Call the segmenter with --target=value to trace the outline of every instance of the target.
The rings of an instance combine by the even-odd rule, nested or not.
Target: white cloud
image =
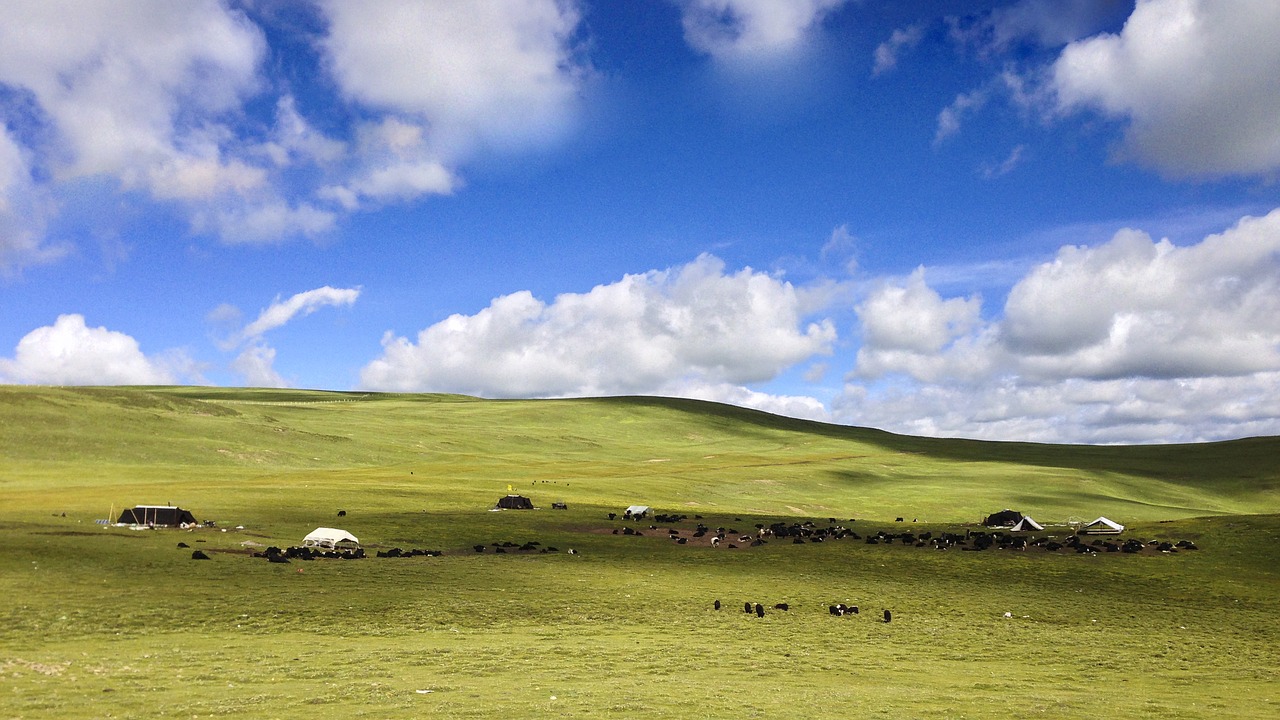
[[[137,341],[129,335],[101,327],[89,328],[80,314],[65,314],[58,317],[53,325],[36,328],[19,341],[13,358],[0,358],[0,381],[7,383],[62,385],[143,385],[172,384],[183,378],[199,380],[195,365],[182,351],[172,350],[157,356],[148,356],[142,352]]]
[[[1024,371],[1038,376],[1115,377],[1138,375],[1157,377],[1198,377],[1242,375],[1280,367],[1280,213],[1280,209],[1262,218],[1245,218],[1235,227],[1189,248],[1177,248],[1166,240],[1155,242],[1139,231],[1124,231],[1099,249],[1064,247],[1054,262],[1039,267],[1010,291],[1003,330],[1005,345],[1022,355]]]
[[[920,25],[913,25],[905,28],[895,29],[888,40],[880,44],[874,52],[874,58],[873,75],[879,75],[891,71],[896,67],[899,55],[904,51],[914,47],[924,38],[924,27]]]
[[[1280,90],[1280,43],[1274,42],[1280,31],[1280,4],[1269,0],[1140,0],[1121,33],[1099,35],[1067,45],[1052,69],[1058,108],[1064,112],[1088,108],[1127,122],[1124,151],[1132,159],[1172,176],[1207,176],[1269,174],[1280,168]]]
[[[284,325],[298,315],[307,316],[322,307],[331,306],[339,307],[352,305],[360,295],[360,288],[335,288],[328,286],[319,288],[295,294],[284,300],[278,298],[241,331],[240,336],[246,339],[257,338],[269,331]]]
[[[1068,379],[1041,385],[1009,379],[973,386],[939,384],[876,389],[851,384],[833,405],[832,414],[840,421],[914,435],[1060,443],[1154,443],[1197,442],[1280,434],[1280,401],[1274,389],[1280,386],[1280,372],[1264,372],[1240,378],[1199,378],[1183,380],[1128,378],[1109,380]]]
[[[338,140],[312,126],[289,89],[267,77],[267,34],[235,4],[217,0],[174,3],[167,0],[14,0],[0,4],[0,100],[25,124],[20,137],[5,126],[0,143],[0,273],[55,259],[68,249],[46,243],[44,234],[57,209],[50,200],[61,188],[88,179],[131,195],[129,203],[153,200],[172,205],[187,216],[193,230],[232,244],[277,242],[298,236],[312,238],[331,232],[342,213],[451,192],[462,186],[457,167],[477,151],[521,151],[561,140],[576,124],[582,92],[592,73],[579,46],[580,12],[571,0],[505,0],[321,2],[317,11],[329,24],[318,41],[319,70],[332,74],[340,100],[355,104],[334,116],[342,125]],[[260,119],[262,100],[275,102],[274,118]],[[254,18],[282,22],[277,14],[262,11]]]
[[[652,394],[675,383],[703,386],[752,383],[770,379],[786,368],[817,353],[828,353],[836,334],[830,322],[804,323],[812,299],[789,283],[749,269],[726,275],[722,261],[707,255],[676,269],[626,276],[616,283],[598,286],[583,294],[562,294],[549,305],[523,291],[500,297],[475,315],[454,315],[418,333],[416,342],[387,333],[383,341],[383,355],[364,367],[360,384],[374,389],[447,391],[499,397]]]
[[[1019,0],[1021,1],[994,10],[982,27],[990,36],[990,43],[1002,51],[1019,39],[1030,38],[1043,47],[1057,47],[1099,32],[1109,25],[1123,20],[1131,4],[1130,0]]]
[[[298,111],[295,98],[291,95],[284,95],[277,101],[276,120],[272,141],[264,144],[261,150],[270,157],[275,165],[285,166],[300,162],[312,162],[323,165],[340,160],[348,149],[343,143],[328,137],[313,128]]]
[[[1002,177],[1010,173],[1021,164],[1026,148],[1026,144],[1019,144],[1012,149],[1010,153],[1002,162],[992,165],[985,165],[980,168],[980,174],[986,179],[994,179]]]
[[[337,215],[332,211],[319,208],[309,203],[292,206],[282,199],[268,199],[254,204],[231,203],[221,204],[193,214],[193,226],[198,230],[209,230],[217,233],[225,244],[256,244],[276,242],[292,236],[317,237],[331,230],[337,221]]]
[[[289,387],[289,382],[273,368],[277,351],[265,341],[264,335],[287,324],[297,317],[310,315],[320,308],[350,306],[357,300],[361,292],[360,288],[323,287],[295,294],[285,299],[278,297],[252,321],[226,339],[217,343],[222,350],[230,351],[240,347],[240,352],[231,363],[231,369],[240,375],[247,385],[258,387]],[[241,315],[237,307],[223,303],[206,315],[206,320],[215,325],[224,326],[238,321]]]
[[[266,48],[259,30],[238,13],[213,0],[177,4],[164,0],[122,0],[114,2],[75,2],[67,0],[11,0],[0,7],[0,82],[30,91],[56,130],[62,151],[54,155],[58,177],[112,176],[128,187],[144,187],[162,197],[203,197],[223,191],[256,187],[262,181],[253,170],[226,156],[216,140],[220,115],[238,110],[242,98],[258,88],[257,66]]]
[[[843,271],[849,275],[855,274],[858,268],[857,251],[857,240],[850,231],[847,224],[843,224],[834,228],[827,241],[820,250],[820,258],[827,263],[837,263]]]
[[[573,121],[579,91],[589,70],[575,55],[574,38],[581,18],[575,2],[563,0],[459,0],[452,2],[409,2],[405,0],[372,0],[358,3],[324,0],[320,4],[329,21],[329,33],[322,43],[334,77],[345,96],[376,110],[419,117],[429,130],[432,150],[452,160],[464,156],[477,144],[502,148],[517,148],[558,138]]]
[[[987,363],[982,356],[987,337],[974,331],[981,327],[981,300],[977,297],[944,299],[926,284],[924,268],[920,268],[902,283],[883,283],[872,291],[856,309],[862,330],[863,342],[857,354],[856,375],[866,378],[875,378],[890,373],[904,373],[918,380],[932,381],[961,374],[969,375],[984,370]],[[982,345],[975,349],[972,345],[980,340]]]
[[[764,59],[798,50],[812,30],[831,12],[845,4],[848,0],[677,0],[682,9],[682,21],[686,42],[695,49],[721,60]]]
[[[312,130],[298,113],[290,95],[278,100],[275,126],[266,130],[271,140],[255,143],[246,127],[244,103],[261,92],[265,84],[258,70],[267,48],[262,31],[238,11],[216,0],[175,3],[164,0],[119,0],[115,2],[72,2],[68,0],[17,0],[0,4],[0,82],[26,94],[39,110],[41,141],[28,149],[44,172],[38,190],[47,193],[59,183],[89,178],[109,178],[125,191],[140,190],[157,200],[174,203],[189,213],[194,230],[213,233],[228,242],[271,242],[295,235],[315,236],[331,229],[335,214],[306,203],[288,200],[278,169],[304,161],[330,164],[340,158],[344,147]],[[44,228],[31,228],[27,245],[37,242]]]
[[[289,383],[273,368],[276,353],[275,349],[265,344],[262,340],[257,340],[245,348],[233,361],[231,365],[232,369],[240,375],[248,386],[278,388],[289,387]]]
[[[808,396],[779,395],[760,392],[738,385],[726,383],[698,383],[683,382],[664,386],[657,394],[665,396],[690,398],[739,406],[782,416],[826,422],[831,421],[831,416],[821,401]]]
[[[68,253],[66,246],[50,245],[44,241],[45,224],[54,210],[52,198],[33,180],[27,154],[11,136],[6,126],[0,122],[0,276],[13,274],[25,267],[53,261]]]
[[[990,92],[984,87],[971,92],[958,94],[951,104],[942,110],[938,116],[934,142],[935,146],[958,133],[964,116],[979,110],[986,104]]]
[[[1053,261],[1035,267],[1011,289],[1001,318],[982,321],[977,299],[943,298],[928,287],[919,271],[905,282],[880,286],[857,309],[865,332],[854,379],[832,409],[839,419],[908,433],[1002,439],[1098,442],[1192,441],[1280,431],[1280,320],[1280,211],[1251,218],[1184,248],[1126,229],[1098,247],[1066,246]]]

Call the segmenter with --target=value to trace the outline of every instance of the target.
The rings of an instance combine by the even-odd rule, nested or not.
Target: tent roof
[[[516,494],[508,494],[498,500],[494,509],[534,509],[534,506],[529,498]]]
[[[647,512],[650,510],[650,506],[644,505],[632,505],[627,508],[628,512],[635,514],[642,512]]]
[[[138,505],[132,508],[124,509],[117,522],[123,524],[171,526],[176,526],[184,524],[196,524],[197,521],[190,511],[175,506],[145,505]]]
[[[1024,516],[1017,524],[1012,527],[1012,531],[1019,532],[1043,530],[1043,526],[1036,522],[1029,516]]]
[[[1118,532],[1123,531],[1124,526],[1114,522],[1104,517],[1100,517],[1095,520],[1085,525],[1084,528],[1108,528]]]
[[[1012,525],[1021,520],[1023,516],[1020,512],[1006,508],[1000,512],[994,513],[984,518],[983,524],[987,526],[999,526]]]
[[[308,534],[303,540],[316,542],[327,541],[335,543],[343,541],[350,541],[359,544],[359,540],[355,536],[344,530],[335,528],[320,527]]]

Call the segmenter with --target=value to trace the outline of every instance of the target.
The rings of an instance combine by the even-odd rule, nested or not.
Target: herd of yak
[[[688,515],[655,514],[647,528],[636,528],[636,523],[645,521],[647,516],[626,514],[624,525],[611,531],[615,535],[640,536],[659,533],[677,544],[701,544],[732,549],[743,546],[754,547],[775,541],[788,541],[794,545],[835,541],[860,541],[869,545],[897,545],[946,550],[982,551],[992,549],[1023,551],[1034,548],[1049,552],[1066,551],[1082,554],[1094,554],[1106,552],[1133,553],[1148,551],[1167,553],[1199,549],[1192,541],[1159,541],[1087,539],[1073,534],[1060,540],[1053,536],[1038,536],[988,529],[959,532],[909,532],[891,533],[880,530],[862,535],[833,518],[824,527],[812,521],[777,522],[767,525],[757,523],[752,531],[743,532],[731,527],[711,528],[702,522],[702,516],[695,516],[696,525],[690,530],[671,527],[689,521]],[[295,560],[336,559],[353,560],[369,557],[363,548],[326,549],[304,546],[283,548],[273,546],[252,553],[253,557],[262,558],[274,563],[288,563]],[[557,553],[558,548],[531,541],[521,544],[505,541],[471,546],[475,553]],[[403,549],[376,550],[377,558],[441,557],[443,550]],[[194,550],[192,559],[210,559],[203,551]],[[832,614],[845,614],[840,611],[833,605]],[[616,520],[618,516],[611,512],[608,519]],[[179,548],[189,547],[184,543],[178,543]]]

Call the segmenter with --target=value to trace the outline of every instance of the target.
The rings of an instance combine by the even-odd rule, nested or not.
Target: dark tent
[[[1001,511],[988,516],[984,519],[982,525],[990,527],[995,527],[1012,526],[1022,520],[1023,516],[1020,512],[1008,509]]]
[[[528,498],[515,494],[509,494],[498,501],[494,509],[535,509],[532,503]]]
[[[123,524],[158,526],[179,526],[183,524],[198,524],[191,512],[177,507],[167,506],[136,506],[136,507],[124,510],[117,522]]]

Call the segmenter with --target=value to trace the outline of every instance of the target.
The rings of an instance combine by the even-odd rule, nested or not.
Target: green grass
[[[975,718],[1008,713],[1036,717],[1258,718],[1276,716],[1280,675],[1280,440],[1263,438],[1216,444],[1149,447],[1078,447],[921,439],[781,418],[715,404],[647,398],[545,401],[482,401],[464,397],[192,388],[0,388],[0,593],[0,718],[194,717],[779,717]],[[757,523],[838,517],[859,532],[957,530],[1000,508],[1015,507],[1046,523],[1106,515],[1129,526],[1126,537],[1194,540],[1201,551],[1142,555],[938,551],[846,541],[798,545],[783,540],[738,549],[680,546],[643,526],[645,537],[613,535],[606,515],[636,502],[706,522],[751,532]],[[443,549],[444,557],[274,564],[248,557],[243,541],[290,546],[316,526],[337,524],[373,547]],[[218,523],[218,529],[136,531],[93,524],[126,506],[168,502]],[[544,508],[564,500],[568,511],[488,512],[509,484]],[[473,553],[473,544],[533,539],[561,553]],[[741,612],[743,601],[791,604],[760,619]],[[831,618],[825,607],[835,602],[858,604],[866,611],[856,618]],[[194,562],[178,541],[209,552],[212,561]],[[875,621],[882,607],[895,613],[891,624]]]

